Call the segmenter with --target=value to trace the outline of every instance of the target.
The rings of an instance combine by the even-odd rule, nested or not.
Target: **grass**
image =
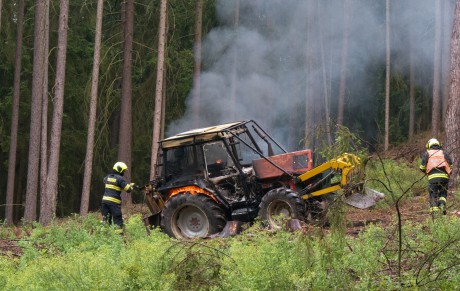
[[[139,216],[133,216],[128,219],[124,238],[114,234],[110,228],[102,227],[95,215],[84,218],[76,216],[59,225],[55,224],[48,227],[34,226],[30,236],[24,236],[19,243],[25,252],[20,258],[0,256],[0,284],[7,290],[243,290],[327,290],[331,289],[362,290],[406,287],[428,289],[454,289],[460,278],[459,268],[457,264],[460,247],[460,220],[456,217],[441,217],[435,224],[430,219],[419,224],[404,224],[404,266],[401,278],[396,278],[395,269],[397,265],[395,227],[384,229],[378,226],[370,226],[357,237],[347,237],[340,231],[323,231],[319,228],[310,233],[263,230],[258,222],[233,238],[189,241],[177,241],[156,230],[148,237]]]
[[[423,173],[418,168],[419,161],[415,161],[411,164],[406,161],[402,160],[397,161],[389,159],[379,160],[381,159],[373,159],[368,162],[366,166],[366,172],[367,186],[378,191],[386,194],[384,205],[391,206],[399,199],[402,201],[415,196],[425,195],[427,190],[427,181]]]
[[[357,236],[346,236],[346,218],[342,207],[331,207],[329,215],[331,226],[327,229],[311,226],[304,232],[267,231],[257,222],[245,228],[243,234],[230,238],[204,239],[192,241],[176,241],[157,229],[147,235],[140,215],[133,215],[126,219],[125,238],[115,234],[113,229],[100,223],[97,215],[93,214],[83,217],[76,215],[44,227],[38,224],[24,225],[19,235],[16,229],[0,226],[0,234],[4,237],[22,237],[18,242],[24,252],[20,257],[0,256],[0,286],[5,290],[239,290],[380,290],[384,289],[451,290],[458,288],[457,284],[460,280],[460,268],[457,260],[460,249],[460,219],[455,216],[444,216],[415,223],[404,221],[401,231],[403,235],[400,242],[396,225],[386,226],[370,225]],[[413,196],[426,195],[426,181],[418,169],[417,163],[411,164],[403,161],[383,160],[370,160],[367,165],[367,186],[387,194],[385,201],[376,207],[387,207],[391,210],[398,199],[409,201]],[[460,195],[457,190],[453,200]]]

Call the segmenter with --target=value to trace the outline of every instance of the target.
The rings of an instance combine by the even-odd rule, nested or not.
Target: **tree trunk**
[[[411,25],[409,29],[409,47],[410,45],[409,54],[409,83],[410,81],[409,88],[409,131],[408,133],[409,141],[413,140],[415,129],[415,90],[416,86],[415,79],[415,57],[416,49],[413,44],[415,43],[414,39],[414,35],[415,31],[414,25]]]
[[[125,174],[125,179],[130,182],[131,178],[132,140],[132,62],[133,33],[134,17],[134,0],[127,0],[125,3],[124,39],[123,56],[122,90],[120,121],[119,141],[118,160],[127,164],[129,170]],[[132,201],[131,197],[128,193],[124,192],[122,194],[123,199],[122,200],[124,205],[130,205]]]
[[[166,106],[166,87],[166,64],[164,64],[163,73],[163,81],[162,98],[162,102],[161,107],[162,105],[161,115],[160,134],[159,140],[164,139],[165,135],[165,126]],[[167,52],[165,50],[165,59],[167,59],[167,55],[166,57]]]
[[[164,73],[163,75],[164,67],[166,28],[167,0],[161,0],[159,31],[158,46],[157,76],[156,80],[155,101],[155,105],[153,119],[153,125],[152,144],[151,157],[150,180],[154,179],[155,173],[155,167],[157,160],[157,156],[159,148],[159,141],[161,129],[161,124],[162,100],[163,95],[162,93],[163,89]]]
[[[23,216],[23,212],[24,208],[23,207],[24,199],[23,195],[25,186],[23,182],[26,178],[27,169],[28,165],[28,158],[25,153],[26,149],[21,147],[19,144],[18,151],[19,154],[17,158],[18,162],[17,178],[15,184],[16,192],[15,190],[14,201],[13,222],[16,223],[20,221]]]
[[[230,109],[230,115],[233,121],[236,119],[236,104],[237,94],[236,92],[238,76],[238,46],[233,46],[232,56],[233,60],[232,65],[230,89],[230,98],[231,102]],[[236,40],[238,36],[239,19],[240,15],[239,16],[240,10],[240,0],[235,0],[235,10],[233,27],[235,35],[234,36]]]
[[[88,127],[88,135],[87,139],[85,164],[82,195],[80,207],[80,215],[84,216],[88,215],[92,172],[93,159],[94,155],[94,145],[97,104],[97,100],[99,77],[100,62],[101,38],[102,30],[103,8],[103,0],[98,0],[97,5],[97,10],[95,34],[95,43],[93,59],[93,65],[91,85],[91,90],[89,114]]]
[[[442,1],[444,6],[443,17],[443,28],[442,59],[442,115],[443,119],[442,122],[446,122],[445,118],[447,110],[447,105],[449,96],[450,84],[450,44],[452,29],[452,17],[453,13],[450,1]]]
[[[42,112],[41,146],[40,153],[41,157],[40,172],[40,213],[47,210],[45,209],[48,198],[48,190],[46,185],[48,166],[47,162],[48,160],[48,69],[49,37],[49,0],[45,0],[46,5],[45,12],[45,54],[44,52],[45,57],[44,61],[45,65],[43,69],[44,75],[43,87]]]
[[[454,161],[453,172],[451,176],[453,178],[451,182],[455,188],[458,184],[459,165],[460,153],[460,0],[457,0],[455,10],[453,29],[451,40],[451,82],[450,93],[448,102],[446,123],[445,124],[447,140],[447,150],[449,150]]]
[[[7,188],[6,197],[5,220],[8,225],[13,224],[14,196],[14,190],[16,166],[17,141],[18,131],[18,118],[20,94],[20,85],[21,81],[20,79],[22,52],[23,33],[24,23],[24,0],[18,0],[17,31],[15,59],[14,82],[11,126],[10,145],[8,163],[8,169]],[[0,1],[0,12],[1,10],[1,0]]]
[[[337,124],[343,125],[343,119],[345,103],[346,81],[347,70],[348,54],[348,43],[350,12],[350,0],[346,0],[344,3],[344,8],[343,37],[341,55],[340,83],[339,88],[338,105]]]
[[[314,97],[315,99],[314,87],[315,81],[314,72],[316,68],[314,47],[310,45],[306,47],[305,54],[306,59],[305,60],[305,77],[306,75],[305,84],[305,113],[304,136],[304,142],[303,144],[305,148],[313,148],[314,142],[315,107]],[[317,19],[309,18],[307,20],[306,39],[307,43],[315,43],[314,30],[314,24]],[[307,8],[311,16],[315,8],[313,0],[308,0]],[[292,118],[293,114],[289,118],[289,123],[291,127],[293,122]],[[291,149],[293,145],[292,143],[288,145]],[[293,138],[289,139],[293,141]]]
[[[198,128],[200,117],[200,85],[201,63],[201,53],[202,31],[202,20],[203,4],[203,0],[197,0],[196,3],[195,26],[195,33],[194,56],[194,65],[193,104],[193,126]]]
[[[164,139],[165,137],[165,122],[166,114],[167,92],[167,77],[166,64],[167,63],[163,62],[163,79],[162,100],[162,107],[161,116],[160,135],[160,139]],[[165,27],[165,43],[167,43],[168,37],[167,39],[169,29],[168,20],[168,14],[166,14]],[[164,59],[167,59],[168,50],[165,47],[165,52]]]
[[[389,122],[390,100],[390,66],[391,62],[390,57],[390,0],[386,0],[386,70],[385,93],[385,133],[384,150],[387,151],[389,147]]]
[[[326,67],[325,51],[324,44],[324,39],[322,29],[319,25],[318,30],[320,47],[321,63],[322,76],[322,80],[324,99],[325,119],[326,137],[327,145],[332,145],[332,139],[331,132],[332,128],[331,124],[330,103],[330,87],[328,86],[330,78],[329,78]]]
[[[29,143],[28,165],[27,184],[24,220],[30,222],[37,219],[37,197],[39,166],[39,157],[41,121],[42,99],[44,74],[43,70],[45,57],[45,19],[46,15],[45,11],[46,7],[45,1],[40,0],[36,0],[35,9],[34,45],[33,69],[32,88],[31,117]]]
[[[2,12],[3,4],[3,0],[0,0],[0,33],[1,31],[1,20]]]
[[[441,100],[440,92],[441,62],[441,4],[440,0],[435,0],[435,24],[434,57],[433,80],[432,118],[432,136],[437,137],[439,133],[440,126]]]
[[[415,63],[414,56],[415,52],[412,50],[412,46],[411,44],[410,59],[410,74],[409,95],[409,131],[408,136],[409,134],[409,140],[412,141],[413,139],[414,134],[415,130],[415,90],[416,86],[415,81]]]
[[[68,24],[69,0],[60,0],[60,9],[58,35],[58,42],[56,68],[56,77],[54,87],[55,90],[53,112],[51,127],[49,164],[46,184],[48,189],[48,196],[45,202],[43,208],[44,211],[40,214],[40,223],[47,225],[50,223],[56,212],[56,206],[58,191],[58,181],[59,159],[61,134],[64,97],[65,71],[66,65],[67,36]]]

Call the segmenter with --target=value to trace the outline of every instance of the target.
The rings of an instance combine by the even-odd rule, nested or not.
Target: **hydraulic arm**
[[[352,154],[346,153],[336,158],[328,161],[298,176],[295,181],[296,183],[301,183],[310,180],[322,174],[323,178],[315,183],[307,185],[306,187],[299,192],[303,199],[307,199],[311,197],[325,195],[344,188],[350,185],[350,175],[360,164],[360,158]],[[338,174],[340,175],[340,180],[332,183],[326,187],[318,190],[312,191],[320,183],[334,175]]]

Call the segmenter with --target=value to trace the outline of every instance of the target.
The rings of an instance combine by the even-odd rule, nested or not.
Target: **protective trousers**
[[[101,210],[103,218],[104,221],[111,225],[112,223],[116,225],[121,229],[123,228],[123,221],[121,209],[121,204],[115,204],[117,203],[103,201],[102,203]]]
[[[430,212],[442,211],[444,215],[446,212],[447,193],[448,187],[448,179],[436,179],[436,181],[430,181],[429,184],[430,206]]]

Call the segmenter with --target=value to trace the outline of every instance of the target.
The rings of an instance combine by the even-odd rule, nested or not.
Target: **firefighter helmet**
[[[429,149],[433,147],[434,146],[442,147],[441,143],[435,138],[431,138],[427,143],[426,145],[426,149]]]
[[[128,169],[127,165],[123,162],[116,162],[113,167],[113,169],[117,172],[121,174],[126,170]]]

